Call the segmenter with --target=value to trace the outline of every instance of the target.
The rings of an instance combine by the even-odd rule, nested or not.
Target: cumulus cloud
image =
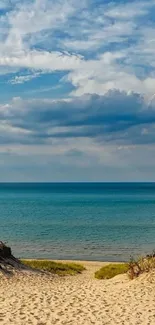
[[[19,180],[27,168],[26,179],[32,180],[34,175],[38,168],[37,180],[44,167],[48,174],[43,178],[49,180],[49,175],[52,165],[53,177],[61,180],[64,174],[75,180],[75,165],[77,180],[80,174],[81,180],[93,178],[95,169],[96,179],[100,180],[104,168],[104,179],[109,175],[113,181],[116,175],[128,175],[129,180],[136,174],[137,180],[143,177],[145,169],[154,171],[155,115],[155,104],[154,100],[155,86],[155,42],[154,38],[155,24],[152,13],[155,9],[155,0],[115,1],[86,0],[79,2],[72,0],[22,0],[1,0],[0,5],[0,82],[1,86],[0,109],[0,162],[1,170],[6,167],[11,171],[7,173],[9,180],[12,174],[16,181],[16,170],[20,171]],[[7,95],[12,96],[19,96],[8,102]],[[39,92],[39,99],[31,99],[35,93],[36,98]],[[150,161],[145,161],[146,155]],[[36,82],[32,80],[40,77]]]
[[[0,106],[0,122],[1,143],[7,142],[36,144],[43,143],[48,143],[53,139],[57,139],[80,138],[89,138],[101,143],[118,144],[134,144],[155,143],[155,105],[153,100],[148,104],[140,94],[121,92],[117,90],[107,92],[104,96],[95,95],[87,95],[69,100],[57,100],[43,99],[23,100],[20,98],[15,98],[8,104]]]

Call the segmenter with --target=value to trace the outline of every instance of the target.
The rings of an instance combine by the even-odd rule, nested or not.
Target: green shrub
[[[96,272],[95,273],[95,278],[100,279],[110,279],[117,275],[125,273],[128,271],[129,267],[127,264],[121,263],[123,264],[110,264],[101,268],[101,269]]]
[[[47,271],[54,274],[63,275],[75,275],[82,272],[85,269],[82,265],[74,263],[66,263],[56,262],[48,260],[21,260],[21,262],[29,267],[34,269]]]

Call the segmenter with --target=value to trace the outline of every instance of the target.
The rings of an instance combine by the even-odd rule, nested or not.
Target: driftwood
[[[0,272],[7,276],[12,275],[18,272],[24,271],[28,271],[32,273],[37,273],[41,274],[46,273],[46,272],[32,268],[23,264],[19,259],[15,258],[12,254],[11,248],[7,246],[1,241],[0,242]]]
[[[0,272],[7,275],[7,274],[11,274],[10,275],[14,273],[14,271],[28,270],[29,268],[22,264],[20,260],[16,258],[12,255],[11,248],[7,246],[2,242],[0,240]]]

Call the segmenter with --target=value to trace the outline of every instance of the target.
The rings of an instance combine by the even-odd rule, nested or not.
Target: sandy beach
[[[107,263],[97,262],[81,262],[88,269],[79,275],[75,276],[58,277],[60,276],[23,273],[7,278],[0,276],[0,325],[25,325],[29,324],[40,325],[68,324],[79,325],[87,325],[91,324],[100,325],[108,324],[113,325],[119,324],[132,325],[155,325],[155,274],[145,274],[136,279],[131,281],[126,275],[120,275],[110,280],[98,280],[94,278],[94,272]]]

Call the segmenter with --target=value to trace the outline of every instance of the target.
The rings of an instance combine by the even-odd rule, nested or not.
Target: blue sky
[[[81,1],[65,0],[1,0],[0,5],[0,181],[155,181],[155,54],[155,0],[144,1],[98,0]]]

